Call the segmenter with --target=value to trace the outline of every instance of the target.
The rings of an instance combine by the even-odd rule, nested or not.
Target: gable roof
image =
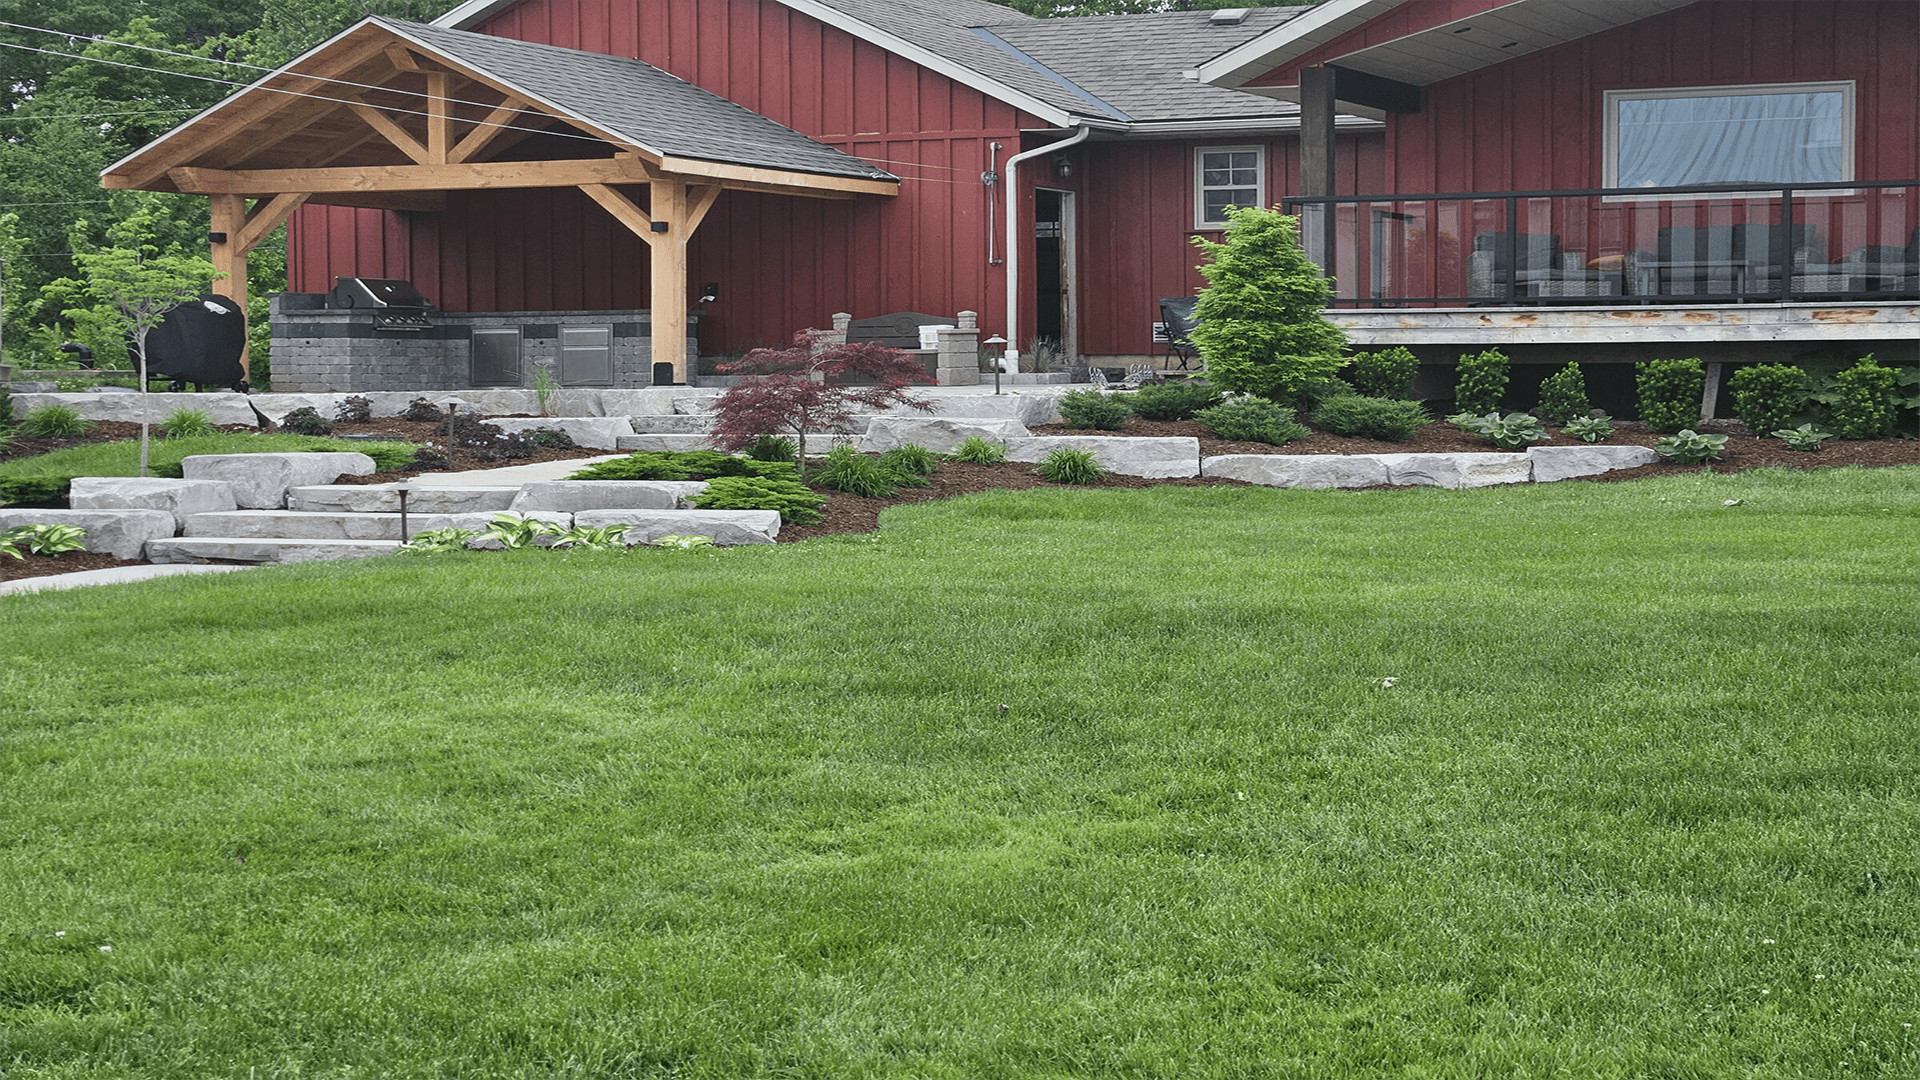
[[[576,117],[632,146],[656,154],[813,173],[890,180],[894,176],[642,61],[373,16],[372,21],[432,51],[485,72],[558,115]]]
[[[1257,119],[1279,128],[1297,123],[1297,107],[1194,81],[1185,73],[1218,53],[1251,40],[1312,8],[1304,7],[1253,8],[1241,25],[1214,25],[1209,11],[1038,19],[989,0],[777,0],[788,7],[962,83],[1060,128],[1082,124],[1122,132],[1136,125],[1179,120],[1217,121]],[[476,26],[519,0],[469,0],[434,22],[440,26]]]

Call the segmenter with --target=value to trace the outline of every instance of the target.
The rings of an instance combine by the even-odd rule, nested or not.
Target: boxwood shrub
[[[1698,422],[1706,373],[1699,358],[1644,361],[1636,365],[1636,384],[1641,418],[1654,432],[1673,433],[1690,428]]]
[[[1312,415],[1314,423],[1332,433],[1349,437],[1361,437],[1396,442],[1405,441],[1431,420],[1421,405],[1414,401],[1357,395],[1345,395],[1324,400]]]

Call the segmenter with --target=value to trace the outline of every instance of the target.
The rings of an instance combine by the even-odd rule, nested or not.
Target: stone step
[[[363,558],[392,553],[401,546],[397,540],[270,539],[225,537],[185,537],[151,541],[147,548],[147,558],[153,563],[198,563],[215,561],[246,563],[285,563]]]
[[[188,518],[184,535],[197,538],[324,540],[353,541],[400,541],[402,525],[399,513],[359,513],[247,510],[196,514]],[[409,514],[407,518],[408,535],[446,528],[485,530],[495,513],[441,514]],[[523,516],[571,527],[573,516],[565,513],[535,511]]]
[[[399,494],[392,485],[315,485],[292,488],[288,496],[288,510],[345,513],[398,513],[400,506]],[[480,513],[508,510],[522,488],[515,485],[484,487],[415,487],[408,497],[407,506],[409,513]]]

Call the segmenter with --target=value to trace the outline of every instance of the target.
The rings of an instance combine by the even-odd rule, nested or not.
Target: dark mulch
[[[20,560],[0,555],[0,580],[11,580],[143,564],[146,560],[122,560],[106,553],[71,552],[55,556],[24,553]]]
[[[378,440],[423,443],[430,442],[443,447],[446,441],[439,424],[410,421],[393,418],[383,418],[364,423],[337,423],[334,430],[334,436],[370,436]],[[468,450],[457,450],[449,471],[462,471],[604,456],[611,451],[585,448],[561,449],[542,448],[525,457],[487,460]],[[341,476],[335,482],[339,484],[362,486],[395,482],[419,475],[419,470],[379,472],[365,476]]]

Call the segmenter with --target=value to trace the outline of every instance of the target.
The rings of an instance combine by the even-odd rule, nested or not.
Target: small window
[[[1853,179],[1853,86],[1852,82],[1619,91],[1605,94],[1606,153],[1604,186],[1626,188],[1750,182],[1759,185],[1842,182]]]
[[[1203,230],[1224,228],[1228,219],[1228,207],[1259,207],[1265,205],[1265,175],[1263,150],[1259,147],[1200,148],[1196,153],[1196,227]]]

